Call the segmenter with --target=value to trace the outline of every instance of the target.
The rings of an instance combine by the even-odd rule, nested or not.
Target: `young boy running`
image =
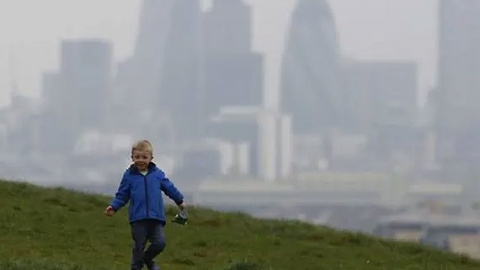
[[[177,204],[181,211],[185,211],[186,206],[183,200],[183,195],[156,165],[152,162],[153,156],[153,148],[150,142],[146,140],[142,140],[135,143],[132,147],[131,156],[133,163],[124,173],[121,182],[113,200],[110,205],[106,208],[105,213],[107,216],[111,216],[118,211],[130,200],[129,211],[129,219],[133,241],[131,270],[141,270],[145,264],[149,270],[160,270],[159,266],[155,265],[154,258],[162,252],[166,245],[165,237],[163,231],[166,221],[164,205],[161,192],[162,191]],[[152,244],[145,250],[147,239]]]

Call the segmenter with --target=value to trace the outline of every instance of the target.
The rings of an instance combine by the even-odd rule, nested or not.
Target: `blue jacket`
[[[128,168],[123,175],[120,185],[110,205],[117,211],[121,209],[130,200],[129,211],[129,221],[132,222],[145,219],[153,219],[161,221],[164,226],[166,222],[164,205],[161,190],[178,205],[183,202],[183,196],[173,183],[166,177],[164,172],[157,167],[152,161],[149,165],[148,172],[144,177],[133,164]]]

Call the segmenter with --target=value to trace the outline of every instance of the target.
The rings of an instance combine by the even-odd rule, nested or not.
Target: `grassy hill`
[[[345,269],[360,270],[364,269],[405,270],[480,269],[480,263],[464,257],[432,250],[415,244],[399,243],[371,238],[360,234],[346,233],[293,221],[257,220],[246,215],[221,213],[199,208],[189,208],[190,220],[186,227],[170,223],[166,226],[167,248],[160,258],[164,270],[269,270],[326,270]],[[79,270],[83,269],[102,270],[129,269],[130,251],[130,234],[125,208],[116,216],[107,219],[102,212],[111,198],[59,189],[46,189],[23,183],[0,182],[0,270]],[[176,213],[175,209],[168,209],[169,219]]]

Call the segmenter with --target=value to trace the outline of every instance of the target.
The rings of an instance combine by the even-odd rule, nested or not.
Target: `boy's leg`
[[[132,270],[141,270],[143,266],[144,260],[144,251],[145,247],[148,237],[148,224],[144,221],[139,221],[131,224],[131,231],[133,240],[132,253],[132,257],[131,266]]]
[[[151,243],[145,252],[144,260],[147,265],[148,269],[158,269],[160,268],[155,268],[153,260],[156,256],[162,252],[166,246],[165,236],[163,232],[163,227],[161,223],[153,221],[149,225],[149,233],[148,237]]]

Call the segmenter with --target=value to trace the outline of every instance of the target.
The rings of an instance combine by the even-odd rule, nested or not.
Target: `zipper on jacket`
[[[148,176],[144,175],[144,180],[145,190],[146,206],[146,216],[149,217],[149,203],[148,196],[147,181],[147,177]]]

